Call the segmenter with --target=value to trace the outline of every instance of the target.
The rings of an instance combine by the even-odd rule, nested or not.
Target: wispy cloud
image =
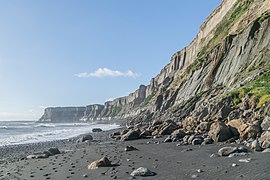
[[[123,72],[116,70],[112,70],[108,68],[100,68],[96,70],[96,71],[88,73],[89,72],[85,72],[74,75],[81,78],[98,77],[96,78],[111,77],[130,77],[135,78],[141,75],[138,74],[133,72],[134,71],[128,70],[127,72]]]

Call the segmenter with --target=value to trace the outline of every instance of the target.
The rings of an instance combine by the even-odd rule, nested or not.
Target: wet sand
[[[247,156],[235,157],[209,157],[213,154],[217,153],[218,149],[224,146],[215,145],[196,146],[191,145],[183,146],[177,146],[177,142],[167,143],[161,143],[164,138],[156,139],[145,139],[123,142],[115,141],[109,138],[110,132],[93,133],[94,142],[76,143],[74,139],[58,142],[45,143],[40,148],[40,144],[32,145],[32,148],[25,149],[19,146],[10,151],[5,150],[7,157],[5,160],[5,155],[1,154],[2,160],[0,163],[0,179],[45,180],[49,179],[58,180],[75,179],[73,180],[90,179],[106,180],[109,179],[165,179],[163,180],[197,179],[270,179],[270,153],[264,153],[254,152]],[[35,151],[42,150],[53,146],[57,146],[62,153],[43,159],[31,159],[17,158],[30,154]],[[105,156],[113,163],[113,167],[102,167],[92,170],[88,170],[87,167],[90,163]],[[156,175],[147,177],[132,177],[129,173],[140,167],[145,167],[156,173]],[[138,151],[125,151],[125,147],[129,145],[136,147]],[[239,162],[238,159],[252,158],[250,162]],[[2,147],[0,153],[4,152]],[[17,152],[20,147],[23,149]],[[231,166],[235,163],[236,167]]]

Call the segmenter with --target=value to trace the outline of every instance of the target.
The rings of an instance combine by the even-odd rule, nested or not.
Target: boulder
[[[227,124],[227,125],[230,129],[230,132],[231,130],[233,136],[238,136],[240,135],[239,128],[244,124],[242,120],[238,119],[236,119],[229,121]]]
[[[260,144],[262,144],[266,141],[270,141],[270,131],[264,131],[261,135],[261,137],[259,139]]]
[[[257,125],[254,125],[245,124],[241,125],[239,129],[240,131],[240,138],[245,140],[246,139],[255,139],[262,131],[261,127]]]
[[[122,129],[124,130],[120,131],[120,136],[122,136],[126,134],[128,131],[129,133],[129,129]]]
[[[198,124],[197,120],[194,119],[196,118],[190,117],[187,118],[182,121],[182,125],[184,129],[188,131],[193,130],[198,126]]]
[[[221,156],[229,156],[230,154],[239,153],[245,153],[249,152],[248,149],[247,149],[244,147],[238,147],[226,146],[228,147],[224,147],[218,150],[218,155]]]
[[[58,148],[54,147],[51,148],[50,149],[49,147],[48,152],[50,155],[51,156],[58,154],[60,154],[60,152]]]
[[[144,167],[141,167],[133,171],[130,175],[133,176],[152,176],[156,175],[156,173],[151,171],[148,169]]]
[[[93,137],[89,134],[85,135],[84,135],[77,140],[77,143],[88,141],[92,141],[93,139]]]
[[[213,140],[210,138],[208,137],[204,139],[202,143],[202,145],[213,144]]]
[[[265,116],[262,122],[261,126],[263,130],[268,130],[270,127],[270,117],[269,116]]]
[[[37,159],[48,158],[49,156],[49,154],[45,152],[37,152],[35,153],[31,154],[33,155],[29,155],[28,154],[27,159]]]
[[[169,135],[166,139],[165,137],[164,143],[171,142],[173,142],[173,140]]]
[[[200,133],[202,133],[208,131],[209,131],[211,124],[210,122],[202,122],[196,127],[196,131]]]
[[[195,135],[190,135],[187,141],[189,143],[187,144],[192,144],[192,141],[196,138]]]
[[[86,167],[90,170],[93,169],[97,169],[99,167],[110,167],[111,165],[111,163],[107,157],[104,157],[99,160],[97,160],[88,165],[88,167]]]
[[[160,135],[170,135],[173,131],[177,129],[177,127],[175,123],[170,123],[167,125],[163,126],[161,130],[159,132]]]
[[[140,138],[146,138],[152,135],[152,133],[148,130],[143,130],[140,134]]]
[[[179,129],[176,130],[171,133],[171,136],[177,140],[178,140],[184,137],[186,134],[185,132]]]
[[[192,144],[193,145],[201,145],[203,141],[203,139],[201,138],[197,137],[193,139]]]
[[[261,151],[262,150],[257,139],[255,140],[251,143],[251,149],[255,151]]]
[[[125,134],[121,136],[121,141],[125,141],[139,139],[140,137],[140,133],[136,130],[131,130],[133,129],[130,130]]]
[[[266,140],[267,141],[263,141],[261,144],[261,146],[263,149],[270,148],[270,141]]]
[[[217,121],[215,122],[211,125],[210,130],[208,133],[209,137],[213,139],[215,143],[216,142],[222,142],[227,140],[231,138],[232,136],[232,134],[228,126],[226,126],[226,124],[222,121]]]
[[[92,132],[102,132],[102,129],[100,128],[94,128],[93,127]]]

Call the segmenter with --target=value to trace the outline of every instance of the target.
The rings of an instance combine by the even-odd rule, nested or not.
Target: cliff
[[[83,121],[106,119],[127,119],[129,123],[147,123],[156,119],[172,119],[176,121],[180,121],[184,120],[190,116],[194,116],[207,111],[205,117],[213,112],[212,107],[219,107],[217,104],[225,97],[230,97],[235,100],[240,99],[239,103],[234,102],[232,109],[237,107],[246,93],[257,98],[260,103],[265,104],[270,100],[270,95],[247,91],[236,96],[231,96],[231,92],[237,91],[240,87],[244,87],[267,72],[270,67],[270,53],[269,49],[270,45],[270,0],[224,0],[200,27],[200,31],[194,40],[185,48],[172,55],[170,63],[166,65],[156,77],[152,78],[148,86],[141,85],[138,90],[128,96],[119,98],[101,105],[94,107],[75,110],[71,108],[69,114],[64,107],[61,113],[59,108],[47,108],[40,121],[47,121],[58,118],[57,116],[72,120],[85,120]]]

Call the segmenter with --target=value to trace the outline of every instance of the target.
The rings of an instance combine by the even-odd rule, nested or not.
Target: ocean
[[[77,136],[81,134],[92,132],[92,128],[100,128],[104,131],[119,128],[120,126],[116,124],[111,124],[89,123],[38,123],[35,121],[0,121],[0,146],[20,144],[33,143],[40,142],[57,140],[66,139]]]

